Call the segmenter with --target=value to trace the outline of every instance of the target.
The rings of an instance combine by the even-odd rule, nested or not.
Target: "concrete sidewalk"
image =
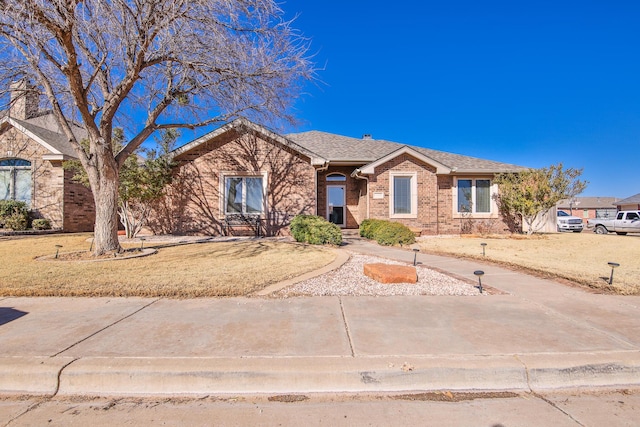
[[[486,264],[418,253],[419,263],[475,281],[474,270],[485,270],[483,283],[503,293],[479,297],[314,297],[285,299],[247,298],[178,300],[134,298],[0,298],[0,393],[124,395],[254,393],[422,391],[433,390],[550,390],[559,388],[640,387],[640,298],[589,294],[582,290]],[[343,249],[411,262],[415,254],[406,250],[386,248],[351,237]]]

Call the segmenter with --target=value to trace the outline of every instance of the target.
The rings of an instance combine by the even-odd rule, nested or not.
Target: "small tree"
[[[517,173],[503,173],[496,176],[495,181],[499,187],[499,193],[493,196],[498,204],[500,212],[511,231],[521,231],[523,223],[527,225],[527,234],[530,235],[542,228],[544,216],[562,199],[574,197],[584,191],[588,182],[576,179],[582,174],[582,169],[569,168],[564,171],[562,163],[545,168],[531,169]]]
[[[137,156],[130,156],[120,170],[120,178],[118,208],[118,212],[121,222],[124,226],[127,238],[135,238],[146,223],[151,213],[153,204],[155,202],[164,196],[167,185],[171,183],[173,162],[169,154],[178,134],[176,130],[170,130],[163,133],[160,142],[161,152],[154,150],[145,150],[146,156],[145,162],[140,162]]]

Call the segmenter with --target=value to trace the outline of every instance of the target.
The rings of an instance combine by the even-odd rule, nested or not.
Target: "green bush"
[[[360,236],[369,239],[373,239],[379,228],[389,221],[387,221],[376,219],[364,219],[360,225],[359,232]]]
[[[340,245],[342,242],[342,236],[340,228],[336,225],[327,221],[322,217],[311,215],[297,215],[292,221],[290,225],[290,230],[294,239],[299,242],[305,242],[311,244],[327,244]]]
[[[14,230],[23,230],[27,228],[29,213],[26,203],[21,201],[7,200],[0,200],[0,227],[7,228]]]
[[[44,218],[40,218],[38,219],[34,219],[32,222],[32,228],[35,230],[47,230],[51,229],[51,224],[49,220]]]
[[[368,239],[375,240],[382,245],[407,245],[415,243],[415,234],[406,226],[400,223],[391,221],[371,219],[367,219],[362,222],[360,226],[360,235]]]
[[[4,218],[4,227],[15,231],[22,230],[26,230],[28,222],[28,215],[19,211],[20,210],[16,209],[13,214],[9,216]]]
[[[22,201],[8,200],[0,200],[0,225],[4,224],[5,219],[10,217],[16,213],[16,212],[22,214],[28,218],[28,208],[26,203]]]

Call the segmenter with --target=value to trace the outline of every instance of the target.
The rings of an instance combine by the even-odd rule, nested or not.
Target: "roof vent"
[[[370,140],[372,139],[372,135],[370,134],[364,134],[362,137],[363,140]]]

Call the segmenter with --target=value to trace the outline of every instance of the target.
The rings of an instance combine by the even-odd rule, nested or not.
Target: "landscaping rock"
[[[398,265],[379,263],[372,264],[364,264],[364,274],[369,277],[381,283],[417,283],[417,272],[415,267],[411,266]]]

